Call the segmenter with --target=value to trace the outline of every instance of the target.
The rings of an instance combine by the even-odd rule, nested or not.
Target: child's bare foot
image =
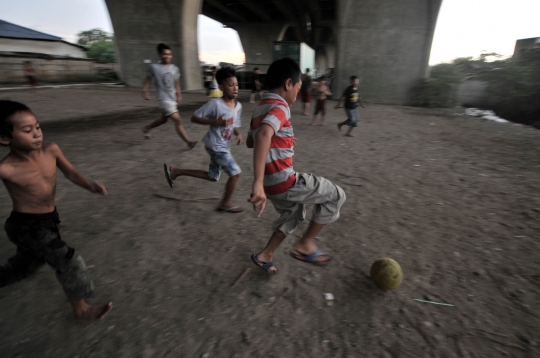
[[[340,123],[338,123],[337,126],[339,131],[341,131],[342,124]]]
[[[87,322],[101,320],[110,312],[113,307],[112,302],[107,303],[109,304],[98,306],[92,306],[88,304],[83,300],[72,302],[74,309],[74,315],[77,320]]]
[[[354,135],[353,135],[349,133],[344,136],[350,137],[354,137]]]

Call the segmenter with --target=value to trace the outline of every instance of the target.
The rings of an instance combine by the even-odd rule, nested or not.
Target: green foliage
[[[534,125],[540,129],[540,48],[524,52],[518,59],[509,59],[492,63],[497,66],[491,70],[485,69],[479,73],[479,78],[483,81],[488,83],[487,96],[486,102],[488,106],[496,112],[498,116],[510,120],[521,123]]]
[[[92,30],[83,31],[78,34],[78,44],[86,47],[88,51],[87,54],[88,57],[95,60],[100,63],[107,63],[116,62],[116,56],[113,36],[99,29],[90,29]]]
[[[457,101],[457,88],[463,79],[461,72],[455,64],[440,64],[432,67],[430,77],[424,80],[413,88],[413,96],[412,101],[414,105],[430,107],[450,107],[456,105]]]

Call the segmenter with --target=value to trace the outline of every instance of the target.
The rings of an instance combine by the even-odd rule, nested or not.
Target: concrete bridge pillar
[[[380,103],[399,104],[408,104],[410,88],[420,79],[426,75],[435,25],[442,0],[338,0],[337,22],[335,30],[337,45],[335,89],[338,94],[349,84],[350,75],[358,75],[361,81],[360,94],[366,100]]]
[[[229,25],[238,32],[246,58],[246,65],[248,70],[252,70],[253,67],[259,67],[262,73],[266,73],[267,69],[273,60],[273,42],[280,40],[288,24],[282,23],[237,23],[239,24]]]
[[[134,0],[130,1],[120,0],[105,0],[111,19],[115,34],[119,66],[122,79],[127,85],[137,87],[142,86],[147,66],[143,61],[150,59],[154,63],[159,60],[156,50],[157,43],[165,43],[171,47],[173,54],[173,63],[179,67],[181,74],[181,89],[199,89],[203,87],[201,71],[198,56],[197,33],[197,24],[198,14],[201,13],[203,0],[182,0],[166,1]]]

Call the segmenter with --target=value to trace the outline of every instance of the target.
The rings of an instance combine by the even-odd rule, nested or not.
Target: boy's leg
[[[172,166],[170,168],[171,175],[171,179],[174,180],[178,177],[181,176],[188,176],[203,179],[210,181],[216,181],[218,180],[211,177],[210,177],[208,172],[207,171],[199,170],[183,169]]]
[[[226,209],[235,208],[242,209],[239,207],[234,205],[231,201],[232,195],[236,187],[239,177],[240,174],[236,174],[238,175],[231,176],[228,180],[226,185],[224,194],[220,207],[222,209]]]
[[[346,134],[344,135],[349,137],[353,137],[355,136],[351,134],[352,131],[354,127],[352,126],[350,126]]]
[[[255,103],[255,97],[256,93],[252,92],[250,95],[250,103]]]
[[[162,114],[160,118],[158,119],[157,119],[150,124],[146,126],[142,127],[142,129],[143,133],[147,133],[151,131],[150,130],[161,125],[162,125],[168,121],[168,117]]]
[[[45,264],[45,260],[39,257],[34,255],[29,251],[25,250],[20,247],[17,247],[17,252],[15,256],[11,257],[6,265],[0,267],[0,288],[22,280],[35,272],[40,267]]]
[[[187,144],[190,149],[194,147],[197,142],[196,141],[192,142],[189,138],[182,124],[182,122],[181,117],[177,111],[169,116],[175,123],[175,127],[178,134]]]
[[[255,255],[256,258],[264,263],[272,262],[274,254],[276,250],[286,237],[284,233],[280,231],[274,231],[269,240],[266,246],[262,251]],[[269,270],[273,273],[277,272],[277,267],[273,266]]]

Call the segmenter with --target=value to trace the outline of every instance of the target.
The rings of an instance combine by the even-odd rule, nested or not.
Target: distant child
[[[219,85],[217,81],[216,76],[217,70],[215,66],[213,66],[212,69],[212,80],[209,87],[210,88],[209,97],[214,98],[221,98],[223,94],[221,90],[219,89]]]
[[[255,67],[252,79],[252,89],[250,97],[250,103],[255,103],[255,97],[257,92],[262,100],[262,85],[260,81],[260,73],[259,68]]]
[[[92,306],[84,301],[92,294],[94,287],[83,259],[61,239],[58,226],[60,222],[55,203],[56,179],[56,166],[60,169],[67,179],[93,193],[108,195],[105,186],[98,182],[90,182],[80,173],[73,166],[64,156],[58,145],[54,143],[43,143],[43,138],[39,123],[28,107],[20,103],[9,101],[0,101],[0,144],[9,147],[10,151],[0,162],[0,176],[12,199],[14,209],[4,225],[9,240],[17,246],[17,252],[4,266],[0,267],[0,287],[19,281],[30,275],[46,262],[56,270],[56,275],[73,307],[75,317],[80,320],[92,321],[102,319],[112,308],[112,303],[100,306]]]
[[[310,69],[306,67],[306,72],[302,75],[301,82],[301,86],[300,90],[302,95],[302,104],[303,112],[301,112],[305,115],[309,115],[309,108],[311,101],[312,79],[311,80]]]
[[[290,254],[295,259],[320,266],[325,266],[331,258],[317,249],[314,239],[326,224],[332,223],[339,218],[341,207],[346,199],[345,191],[327,179],[310,174],[295,172],[293,168],[294,142],[293,128],[290,119],[290,106],[294,103],[301,86],[301,71],[296,62],[288,57],[272,63],[267,73],[269,93],[265,94],[253,114],[247,139],[247,146],[254,149],[254,179],[252,187],[252,195],[249,200],[260,217],[265,208],[267,197],[281,217],[272,225],[273,233],[264,249],[258,253],[251,256],[252,261],[259,267],[271,274],[278,273],[273,261],[275,251],[281,243],[305,218],[305,204],[314,204],[312,220],[308,228],[301,238],[295,243]]]
[[[332,95],[326,83],[326,79],[323,77],[319,82],[316,91],[316,95],[317,99],[315,111],[313,116],[312,125],[315,125],[317,120],[317,115],[320,111],[321,115],[321,121],[320,125],[323,126],[325,125],[326,103],[327,96]]]
[[[35,88],[37,84],[37,82],[35,72],[31,61],[27,61],[23,62],[23,68],[25,76],[31,88]]]
[[[223,68],[217,71],[216,77],[219,84],[219,88],[223,93],[223,98],[212,99],[195,112],[191,119],[192,122],[211,126],[203,139],[206,150],[210,156],[210,163],[208,171],[199,170],[183,169],[174,166],[168,167],[164,164],[165,173],[169,186],[173,188],[173,182],[180,176],[189,176],[215,182],[219,180],[222,169],[229,176],[222,201],[216,210],[224,212],[238,213],[244,210],[240,206],[232,204],[231,199],[241,172],[240,168],[230,153],[230,140],[234,132],[237,146],[242,143],[242,137],[237,128],[240,127],[240,121],[242,106],[236,99],[238,95],[238,82],[233,69],[229,68]]]
[[[147,70],[147,75],[143,87],[143,96],[146,100],[150,99],[148,89],[153,76],[155,79],[155,83],[159,105],[162,113],[161,117],[150,124],[141,128],[142,133],[146,139],[150,139],[150,130],[163,124],[172,119],[175,123],[177,134],[187,143],[189,150],[196,146],[197,141],[191,141],[188,136],[183,126],[177,107],[181,101],[182,97],[179,80],[180,74],[178,67],[171,63],[172,57],[172,52],[169,46],[161,43],[157,47],[157,51],[161,59],[161,63],[151,64]]]
[[[352,137],[354,136],[351,133],[354,127],[357,127],[359,122],[359,116],[357,108],[357,105],[359,102],[364,109],[365,105],[362,99],[359,95],[358,90],[359,81],[358,77],[354,75],[350,77],[351,85],[346,88],[343,93],[338,103],[335,107],[336,109],[339,108],[343,100],[345,100],[344,106],[347,116],[347,120],[344,121],[337,124],[338,129],[341,131],[341,126],[346,125],[350,127],[347,132],[345,136]]]

